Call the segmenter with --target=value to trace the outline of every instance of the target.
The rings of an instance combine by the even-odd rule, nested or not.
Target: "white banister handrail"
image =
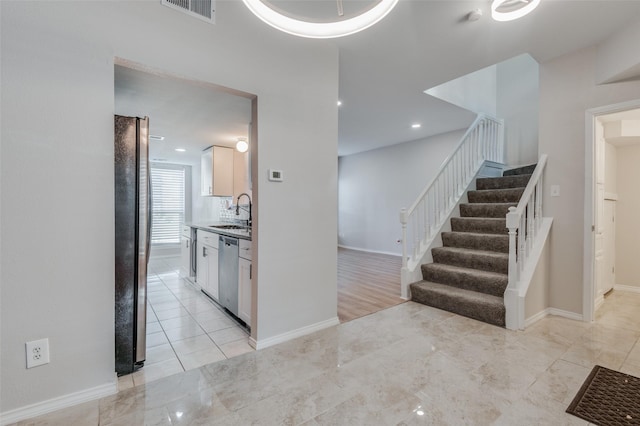
[[[408,271],[414,271],[446,220],[485,161],[503,163],[503,121],[480,113],[463,136],[452,153],[444,161],[438,172],[421,193],[409,209],[401,209],[400,220],[402,228],[402,296],[407,297]]]
[[[469,136],[477,127],[482,121],[488,117],[482,114],[479,114],[474,121],[467,130],[454,150],[442,163],[440,167],[440,171],[425,187],[421,194],[417,198],[413,204],[407,211],[407,216],[411,215],[421,201],[429,190],[434,184],[438,178],[442,173],[445,167],[451,160],[465,142]]]

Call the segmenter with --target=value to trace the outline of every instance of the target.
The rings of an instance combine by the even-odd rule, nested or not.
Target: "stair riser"
[[[506,288],[508,284],[508,279],[506,275],[500,279],[491,279],[483,276],[479,276],[468,273],[448,271],[432,267],[432,264],[422,265],[422,274],[424,280],[449,285],[455,287],[487,294],[499,297],[503,297]]]
[[[525,166],[509,170],[503,172],[503,176],[525,175],[529,175],[533,173],[535,169],[536,165],[537,164],[532,164],[534,165]]]
[[[483,221],[482,219],[464,218],[451,218],[451,223],[452,231],[457,232],[467,232],[491,234],[507,234],[508,230],[506,227],[506,220],[501,220]]]
[[[526,187],[527,184],[530,178],[530,175],[518,175],[514,176],[510,176],[493,178],[478,178],[476,181],[476,189],[481,190],[502,189]]]
[[[433,249],[432,252],[434,263],[441,263],[456,266],[506,274],[508,271],[508,257],[499,258],[482,254],[458,253],[447,252],[447,250]]]
[[[510,207],[516,207],[517,203],[495,204],[475,204],[472,203],[468,204],[460,204],[460,215],[463,217],[473,217],[496,218],[505,218],[508,212]]]
[[[491,324],[503,327],[505,326],[505,311],[504,306],[496,306],[488,307],[484,305],[465,301],[461,301],[457,298],[448,295],[430,291],[428,290],[411,285],[412,295],[412,301],[461,315]]]
[[[468,201],[471,203],[518,203],[524,191],[524,188],[514,188],[512,189],[491,190],[479,191],[468,191]]]
[[[454,233],[444,232],[441,234],[444,247],[452,247],[473,249],[482,250],[487,250],[504,253],[508,253],[509,249],[509,242],[508,235],[493,235],[489,234],[481,235],[474,235],[467,233]]]

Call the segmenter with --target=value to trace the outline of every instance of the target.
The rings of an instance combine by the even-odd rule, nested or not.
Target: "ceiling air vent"
[[[215,23],[215,0],[161,0],[161,4],[172,8],[210,23]]]

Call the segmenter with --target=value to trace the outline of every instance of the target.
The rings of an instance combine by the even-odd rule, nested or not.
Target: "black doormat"
[[[625,374],[596,365],[567,409],[566,412],[586,420],[594,424],[603,426],[616,425],[640,425],[640,378]]]

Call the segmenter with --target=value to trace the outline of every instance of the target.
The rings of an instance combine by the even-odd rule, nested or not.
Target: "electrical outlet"
[[[34,341],[26,342],[26,367],[30,368],[49,363],[50,362],[49,351],[49,344],[48,337],[47,338]]]

